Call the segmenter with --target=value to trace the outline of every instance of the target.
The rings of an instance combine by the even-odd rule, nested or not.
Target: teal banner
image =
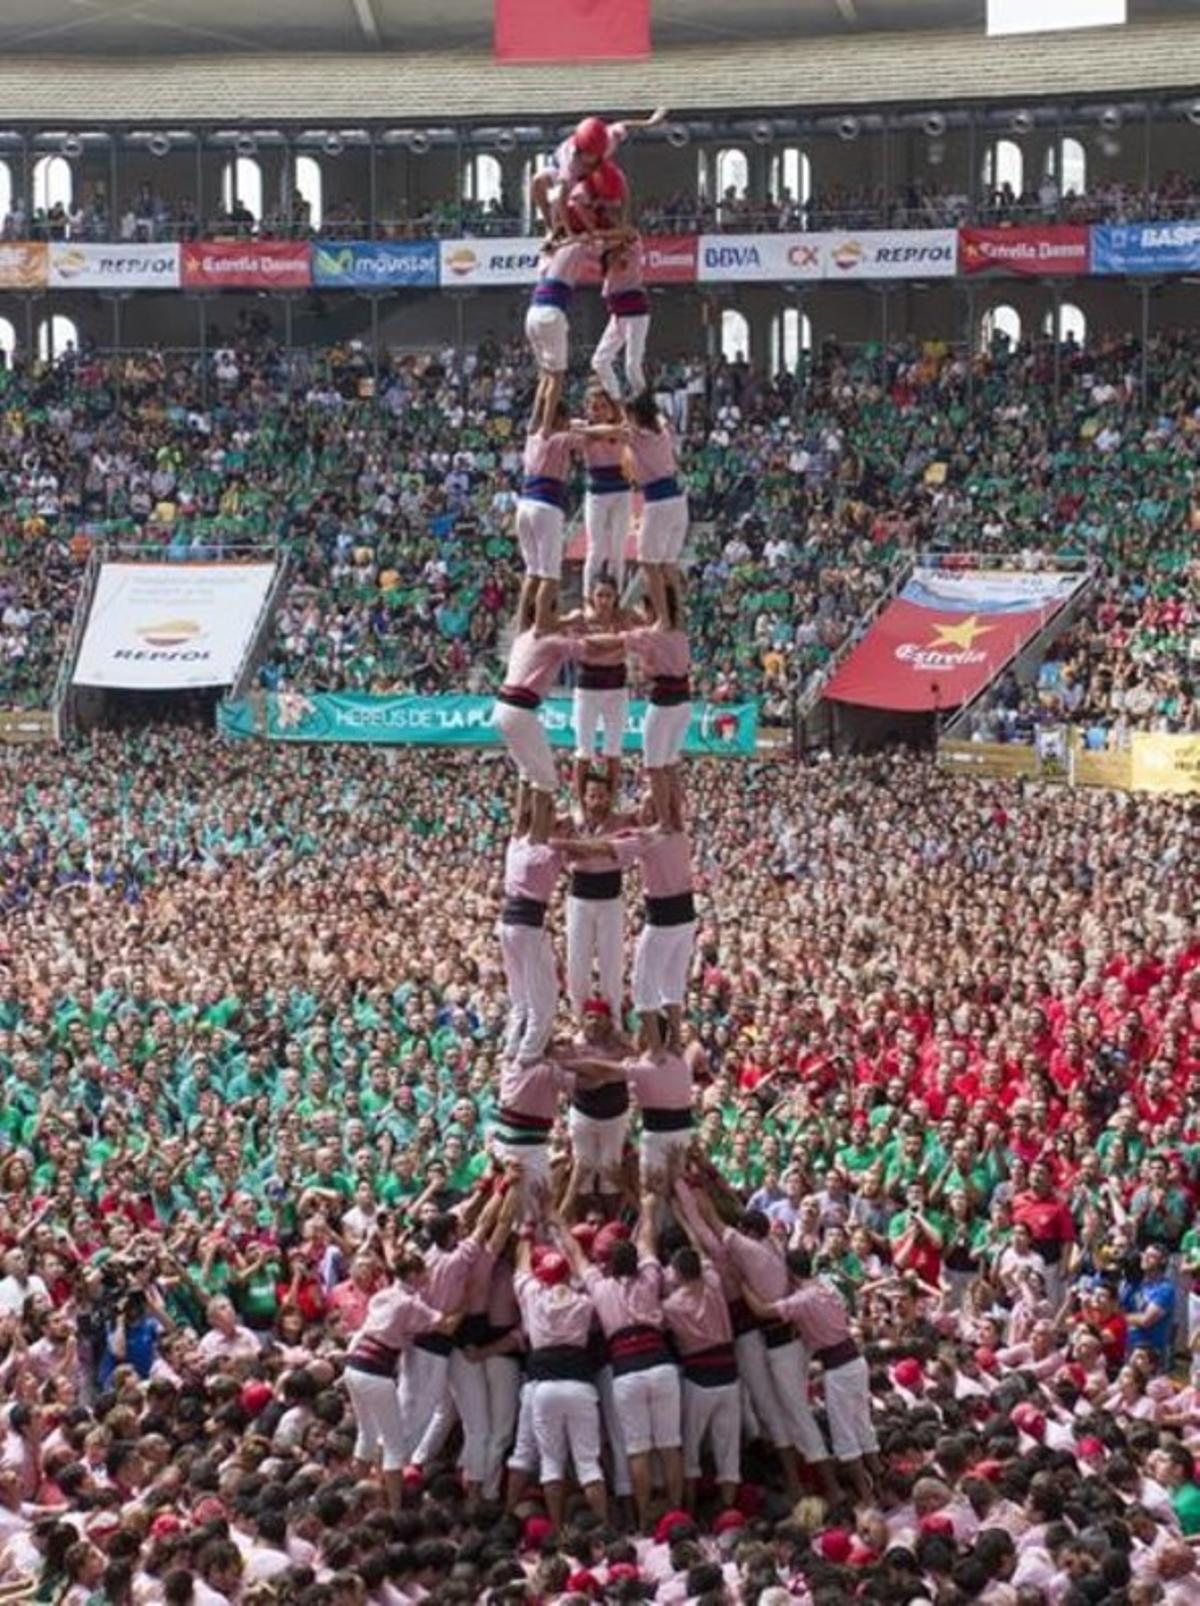
[[[494,698],[476,695],[415,696],[373,696],[351,693],[268,693],[261,696],[220,705],[217,728],[227,737],[309,742],[373,743],[383,745],[500,746],[500,738],[492,724]],[[694,704],[684,752],[695,755],[743,756],[755,752],[759,706],[753,702],[738,704]],[[544,703],[539,714],[552,747],[574,746],[572,704],[569,698],[552,698]],[[631,751],[640,750],[646,703],[632,702],[624,746]]]

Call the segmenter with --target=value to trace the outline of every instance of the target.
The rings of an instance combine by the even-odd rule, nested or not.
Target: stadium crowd
[[[1140,349],[1131,338],[1064,347],[1058,403],[1050,347],[996,348],[972,363],[940,344],[814,353],[800,374],[764,379],[740,361],[665,365],[655,385],[681,436],[698,573],[689,619],[698,693],[714,701],[764,694],[779,713],[861,621],[906,556],[921,550],[1023,551],[1028,562],[1091,561],[1104,575],[1088,611],[1032,688],[1010,685],[983,718],[988,734],[1026,737],[1037,721],[1075,714],[1106,744],[1130,728],[1195,729],[1198,397],[1191,335],[1153,337],[1148,399],[1139,394]],[[498,343],[392,360],[372,386],[367,353],[356,342],[292,359],[248,335],[216,350],[205,404],[194,364],[153,354],[122,361],[77,356],[57,366],[0,373],[0,398],[9,426],[0,445],[0,699],[11,706],[46,702],[89,542],[102,535],[159,545],[168,555],[201,554],[252,541],[279,540],[293,553],[293,580],[263,679],[275,689],[493,690],[517,576],[511,528],[520,470],[517,428],[533,380],[523,353]]]
[[[756,197],[736,185],[711,198],[690,189],[644,196],[639,205],[640,224],[647,233],[758,233],[817,230],[953,227],[966,223],[994,224],[1047,222],[1118,223],[1194,217],[1200,198],[1196,177],[1171,169],[1147,185],[1115,179],[1094,183],[1081,193],[1048,177],[1019,191],[1006,184],[972,199],[965,187],[942,182],[936,176],[916,177],[890,188],[818,184],[806,198],[786,190]],[[144,181],[124,198],[113,221],[104,191],[84,187],[76,202],[31,209],[18,197],[0,222],[0,237],[7,239],[148,242],[210,238],[331,239],[521,236],[531,227],[508,195],[485,202],[447,195],[421,198],[385,197],[376,225],[362,215],[362,206],[348,197],[328,201],[315,225],[313,209],[300,184],[286,203],[258,217],[236,196],[219,209],[202,211],[191,196],[173,196]]]
[[[0,1585],[29,1580],[44,1601],[439,1601],[990,1601],[1190,1600],[1200,1497],[1192,1457],[1200,1418],[1188,1363],[1200,1262],[1195,1185],[1200,987],[1195,810],[1190,802],[961,782],[904,753],[788,766],[701,762],[687,766],[700,928],[684,1027],[698,1138],[688,1170],[718,1204],[726,1250],[747,1255],[761,1225],[841,1290],[867,1362],[879,1456],[867,1492],[788,1493],[769,1424],[748,1413],[737,1486],[723,1494],[704,1477],[692,1506],[635,1523],[608,1462],[609,1510],[570,1495],[555,1529],[526,1479],[462,1491],[453,1434],[408,1473],[398,1511],[363,1474],[340,1377],[384,1268],[445,1255],[448,1212],[473,1236],[488,1205],[506,987],[495,927],[510,806],[501,761],[335,749],[241,748],[194,729],[160,728],[11,756],[1,815],[0,1036],[4,1278],[0,1282],[7,1432],[0,1448]],[[620,1233],[557,1171],[571,1242],[605,1266]],[[686,1188],[647,1253],[678,1259]],[[813,1387],[819,1428],[829,1430],[833,1370]],[[561,1113],[550,1150],[567,1154]]]

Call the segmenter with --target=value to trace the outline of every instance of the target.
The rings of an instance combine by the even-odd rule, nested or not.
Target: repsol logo
[[[182,650],[162,650],[118,649],[112,654],[115,660],[123,662],[148,662],[185,663],[203,661],[211,657],[210,651],[202,649]]]

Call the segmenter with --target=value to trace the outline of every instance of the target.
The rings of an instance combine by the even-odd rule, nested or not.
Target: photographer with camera
[[[176,1325],[151,1281],[148,1267],[134,1268],[118,1257],[112,1257],[103,1267],[102,1275],[104,1287],[101,1303],[104,1320],[104,1348],[98,1365],[98,1382],[102,1389],[108,1386],[118,1365],[130,1364],[142,1380],[149,1378],[159,1354],[160,1342],[163,1334],[174,1330]]]

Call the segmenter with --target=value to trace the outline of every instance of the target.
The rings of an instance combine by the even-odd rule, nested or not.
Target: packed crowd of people
[[[386,594],[417,579],[435,602],[396,607],[401,629],[467,613],[462,661],[505,659],[494,716],[504,755],[230,742],[186,718],[0,753],[0,1596],[65,1606],[780,1605],[785,1602],[1156,1606],[1194,1600],[1200,1515],[1200,1194],[1200,842],[1195,801],[957,779],[907,750],[788,763],[684,758],[695,689],[772,691],[835,644],[905,555],[924,545],[1093,557],[1106,649],[1142,654],[1138,623],[1179,632],[1195,615],[1163,610],[1161,585],[1195,586],[1188,534],[1195,407],[1186,339],[1155,344],[1153,413],[1135,393],[1133,343],[1064,353],[1064,396],[1052,398],[1050,353],[996,348],[975,366],[940,348],[820,356],[809,376],[764,383],[739,362],[642,375],[650,320],[609,128],[586,118],[535,195],[554,232],[525,323],[537,380],[510,349],[396,362],[365,397],[366,356],[351,346],[302,371],[248,338],[217,350],[207,404],[192,369],[149,355],[119,372],[83,356],[46,373],[5,373],[6,638],[42,652],[70,609],[57,577],[105,527],[150,536],[172,555],[215,552],[247,533],[287,541],[300,570],[283,626],[314,663],[339,636],[326,593],[338,569],[373,630]],[[568,404],[571,288],[598,252],[610,318],[579,417]],[[567,611],[559,594],[572,458],[586,466],[584,606]],[[536,713],[564,664],[575,665],[575,754],[557,762]],[[624,752],[630,659],[650,694],[636,760]],[[488,639],[452,587],[477,579],[483,550]],[[1063,682],[1097,657],[1086,634],[1060,645]],[[38,610],[22,606],[31,552],[43,556]]]
[[[438,1262],[452,1215],[472,1239],[490,1198],[505,1016],[498,865],[511,825],[505,761],[324,749],[240,749],[197,731],[164,729],[19,755],[0,822],[5,908],[0,966],[4,1107],[6,1373],[4,1578],[38,1580],[43,1599],[548,1601],[1017,1600],[1182,1599],[1191,1586],[1196,1403],[1186,1365],[1196,1262],[1192,1152],[1200,1014],[1195,809],[1186,803],[957,781],[904,754],[792,767],[692,763],[687,782],[697,847],[698,959],[683,1024],[699,1140],[687,1164],[722,1213],[695,1229],[702,1252],[752,1256],[755,1236],[802,1254],[843,1292],[868,1365],[880,1460],[868,1498],[821,1486],[794,1501],[774,1427],[750,1414],[731,1505],[705,1475],[690,1512],[654,1510],[641,1533],[605,1463],[611,1510],[570,1497],[555,1531],[521,1476],[463,1495],[456,1434],[441,1438],[391,1514],[359,1467],[342,1371],[384,1267]],[[549,1138],[553,1186],[593,1285],[640,1205],[581,1199],[560,1115]],[[681,1208],[652,1251],[677,1260],[689,1214]],[[470,1347],[452,1365],[490,1365]],[[818,1382],[816,1428],[829,1427]]]
[[[1067,710],[1106,730],[1195,728],[1197,526],[1195,338],[1182,332],[1152,338],[1147,401],[1139,390],[1140,348],[1131,337],[1064,347],[1058,403],[1050,347],[996,348],[972,361],[937,343],[852,351],[827,343],[800,372],[764,378],[739,361],[658,363],[654,387],[680,436],[697,577],[689,607],[697,692],[710,701],[763,695],[780,711],[858,625],[903,560],[922,549],[1025,552],[1040,562],[1064,555],[1098,564],[1105,576],[1087,616],[1050,661],[1041,688],[1012,688],[1013,710],[988,713],[1002,731],[1022,733],[1037,708]],[[50,369],[20,366],[0,375],[6,416],[19,422],[1,441],[0,695],[7,705],[46,704],[89,542],[100,535],[143,541],[172,555],[211,552],[238,541],[283,541],[295,567],[263,678],[271,688],[368,691],[495,690],[500,642],[517,595],[513,523],[520,469],[518,421],[533,384],[527,354],[500,342],[392,359],[369,398],[361,395],[370,360],[355,342],[301,359],[248,336],[216,348],[205,404],[195,363],[152,354],[121,362],[84,356]]]

